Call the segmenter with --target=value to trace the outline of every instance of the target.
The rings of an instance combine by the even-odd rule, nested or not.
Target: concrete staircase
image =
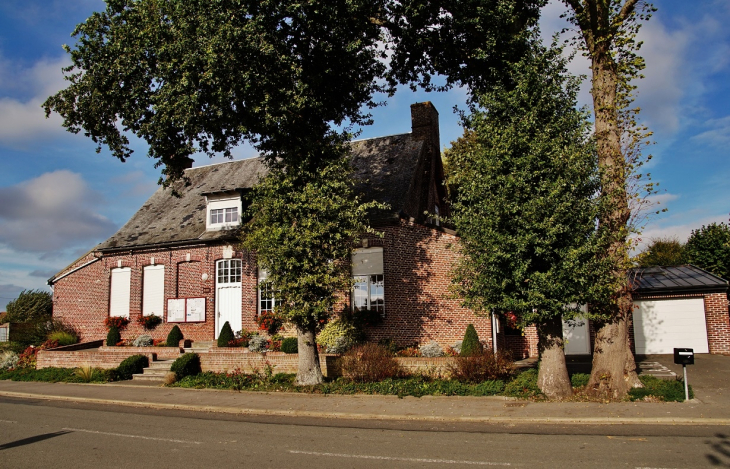
[[[133,374],[133,381],[140,381],[163,382],[165,375],[170,372],[171,367],[175,360],[169,359],[171,360],[157,360],[150,363],[149,367],[145,368],[141,374]]]
[[[184,348],[184,353],[194,353],[207,352],[210,348],[218,346],[216,341],[196,341],[191,343],[190,347]]]

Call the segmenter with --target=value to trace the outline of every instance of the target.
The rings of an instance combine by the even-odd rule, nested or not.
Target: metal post
[[[687,375],[687,368],[685,363],[683,366],[684,382],[685,396],[685,400],[689,400],[688,384]]]

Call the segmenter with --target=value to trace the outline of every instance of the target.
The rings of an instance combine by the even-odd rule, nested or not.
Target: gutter
[[[53,288],[54,284],[61,279],[98,261],[102,258],[95,258],[67,272],[62,275],[57,277],[53,277],[47,280],[47,285]]]

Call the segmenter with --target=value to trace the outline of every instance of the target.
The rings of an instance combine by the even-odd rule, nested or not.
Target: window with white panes
[[[230,259],[228,260],[222,260],[217,262],[217,284],[241,283],[241,277],[242,261],[239,259]]]
[[[238,217],[238,207],[231,207],[233,208],[213,209],[210,210],[210,225],[229,223],[237,223],[239,218]]]
[[[265,269],[259,269],[259,273],[258,280],[259,284],[258,289],[259,315],[266,312],[273,312],[276,305],[276,300],[273,288],[266,281],[268,274]]]
[[[381,247],[370,248],[359,249],[354,252],[352,258],[352,270],[354,282],[354,286],[352,294],[352,308],[355,310],[370,310],[377,311],[385,315],[384,289],[383,250]]]

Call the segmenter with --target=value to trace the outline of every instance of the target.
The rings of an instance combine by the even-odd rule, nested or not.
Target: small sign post
[[[687,370],[686,365],[694,365],[694,353],[692,348],[674,348],[674,363],[683,365],[684,384],[685,392],[685,400],[689,400],[688,383],[687,374]]]

